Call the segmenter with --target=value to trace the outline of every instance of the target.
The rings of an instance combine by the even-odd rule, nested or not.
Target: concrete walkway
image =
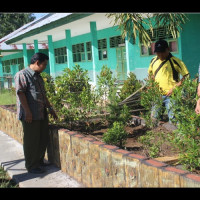
[[[12,179],[18,183],[20,188],[34,187],[47,188],[51,187],[55,188],[59,187],[60,188],[77,188],[84,187],[84,186],[66,174],[61,171],[60,168],[56,167],[55,165],[51,165],[47,167],[45,167],[46,171],[45,173],[41,174],[33,174],[27,173],[25,166],[24,156],[23,151],[23,146],[15,140],[10,137],[1,131],[0,132],[0,161],[1,167],[3,167],[5,171],[7,171],[9,175]]]

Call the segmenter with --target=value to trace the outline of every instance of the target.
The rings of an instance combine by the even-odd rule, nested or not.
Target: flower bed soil
[[[155,133],[157,133],[161,132],[167,135],[168,134],[172,131],[168,129],[166,125],[167,123],[165,122],[161,122],[158,127],[151,129],[147,128],[144,124],[140,124],[132,125],[125,127],[126,132],[128,133],[128,137],[124,146],[124,149],[131,152],[131,153],[138,154],[143,156],[150,157],[148,149],[144,148],[144,146],[141,142],[137,141],[140,136],[144,136],[147,132],[151,130]],[[89,136],[99,141],[102,141],[103,134],[107,132],[108,128],[108,125],[104,123],[99,119],[92,120],[93,123],[90,123],[90,127],[87,131],[86,129],[87,123],[81,122],[77,122],[75,123],[71,126],[65,124],[61,125],[52,125],[55,126],[59,129],[60,128],[66,128],[72,131],[76,131],[83,135],[84,136]],[[177,157],[178,155],[178,150],[172,148],[172,147],[168,142],[164,142],[160,147],[160,149],[159,153],[157,157]],[[17,112],[16,111],[16,105],[7,105],[6,107],[10,110]],[[183,165],[178,165],[177,162],[171,164],[174,165],[178,168],[183,169]],[[200,174],[200,170],[195,170],[189,173]],[[160,138],[155,137],[155,142],[159,142]]]

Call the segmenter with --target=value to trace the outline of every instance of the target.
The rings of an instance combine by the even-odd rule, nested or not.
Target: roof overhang
[[[48,43],[47,35],[52,35],[53,41],[57,41],[59,40],[66,39],[65,30],[70,29],[71,31],[71,37],[76,37],[74,36],[82,35],[88,33],[90,33],[90,22],[95,21],[97,26],[97,30],[108,28],[113,26],[112,20],[107,18],[106,13],[74,13],[72,14],[68,14],[68,15],[64,17],[46,24],[45,25],[45,21],[41,21],[41,24],[37,23],[35,29],[33,25],[33,27],[24,33],[20,33],[16,36],[14,36],[6,41],[6,44],[15,44],[30,43],[28,44],[34,43],[34,40],[38,40],[38,43]],[[52,14],[51,18],[55,17]]]

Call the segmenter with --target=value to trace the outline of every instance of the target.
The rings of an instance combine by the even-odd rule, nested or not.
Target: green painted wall
[[[183,26],[183,30],[181,34],[182,56],[183,62],[185,63],[189,71],[192,78],[198,73],[198,70],[200,62],[200,14],[194,14],[189,14],[187,15],[190,21],[189,21]]]
[[[114,28],[109,28],[97,31],[97,40],[106,38],[107,39],[107,43],[108,59],[106,60],[98,60],[98,65],[97,63],[96,69],[97,75],[99,74],[102,66],[105,65],[106,65],[112,69],[112,71],[115,71],[116,65],[116,48],[110,48],[109,39],[110,37],[119,35],[121,34],[119,30],[115,30],[118,28],[116,27],[112,27]],[[92,61],[87,61],[86,51],[85,50],[86,61],[82,62],[77,62],[73,63],[73,67],[76,64],[80,65],[83,68],[88,70],[89,76],[92,81],[93,81],[93,74],[92,72],[93,68]],[[71,40],[72,44],[85,43],[91,41],[91,34],[89,33],[78,36],[72,37]],[[56,74],[57,75],[63,72],[62,71],[62,70],[67,67],[67,63],[63,64],[55,64]],[[66,40],[64,39],[65,40],[55,41],[54,44],[54,48],[64,47],[66,44]]]

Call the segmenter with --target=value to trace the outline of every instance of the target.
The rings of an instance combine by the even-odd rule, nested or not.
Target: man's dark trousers
[[[23,130],[24,134],[23,141],[23,145],[25,160],[25,166],[28,171],[34,168],[39,167],[40,163],[44,161],[43,160],[45,155],[45,153],[49,140],[49,132],[48,121],[48,117],[46,114],[44,120],[33,120],[32,123],[28,123],[23,120],[22,121]]]

